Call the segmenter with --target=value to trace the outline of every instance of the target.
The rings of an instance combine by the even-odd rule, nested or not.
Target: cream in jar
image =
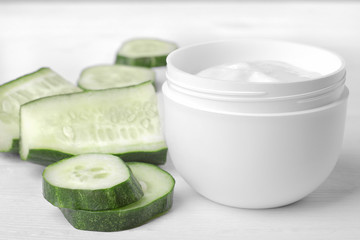
[[[321,76],[321,74],[316,72],[306,70],[282,61],[266,60],[260,60],[262,61],[242,62],[235,63],[229,64],[224,64],[211,67],[205,69],[197,73],[198,76],[220,80],[232,81],[253,82],[264,82],[277,83],[275,82],[284,83],[289,82],[304,81],[312,79]]]

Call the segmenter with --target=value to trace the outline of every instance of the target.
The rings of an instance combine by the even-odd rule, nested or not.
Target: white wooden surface
[[[290,40],[322,46],[336,51],[344,57],[348,67],[348,86],[351,92],[343,151],[338,164],[329,178],[321,187],[304,199],[287,207],[265,210],[246,210],[227,207],[216,204],[196,194],[176,172],[171,163],[171,158],[164,168],[173,174],[177,181],[173,208],[169,213],[138,228],[122,232],[102,233],[75,230],[65,219],[59,211],[44,200],[41,191],[41,180],[42,166],[21,161],[18,156],[4,153],[0,154],[0,239],[8,240],[13,239],[78,239],[211,239],[360,239],[360,112],[359,108],[360,94],[360,69],[359,65],[360,45],[360,3],[352,2],[328,2],[312,3],[310,2],[245,2],[218,2],[206,3],[176,2],[170,3],[162,2],[118,3],[114,2],[94,3],[0,3],[0,84],[44,66],[49,66],[74,83],[81,70],[88,65],[113,62],[116,50],[122,41],[129,38],[141,36],[157,37],[172,40],[182,45],[203,41],[231,38],[254,37],[263,37]]]

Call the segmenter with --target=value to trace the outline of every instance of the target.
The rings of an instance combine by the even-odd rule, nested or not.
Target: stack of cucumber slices
[[[119,158],[113,155],[101,154],[83,154],[57,162],[46,167],[43,173],[43,195],[50,203],[59,208],[71,225],[78,229],[93,231],[103,231],[107,232],[125,230],[139,226],[158,216],[165,213],[171,208],[173,192],[175,182],[171,175],[154,165],[140,162],[130,162],[126,164]]]
[[[119,50],[114,65],[100,65],[87,68],[82,72],[78,81],[78,87],[68,82],[50,68],[43,68],[0,86],[0,152],[11,152],[20,153],[21,159],[47,166],[43,173],[43,193],[45,198],[55,206],[60,208],[65,217],[75,228],[96,231],[117,231],[136,227],[171,209],[174,180],[168,173],[156,166],[166,162],[167,148],[160,125],[155,86],[155,74],[151,67],[166,66],[166,56],[178,47],[174,44],[160,39],[131,39],[124,43]]]

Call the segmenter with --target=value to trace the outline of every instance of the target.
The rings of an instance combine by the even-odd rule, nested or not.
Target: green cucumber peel
[[[162,165],[166,163],[167,153],[168,150],[166,146],[165,148],[154,151],[150,151],[142,152],[138,151],[134,152],[129,152],[120,154],[116,154],[108,153],[121,158],[124,162],[134,162],[132,161],[149,163],[157,165]],[[40,165],[47,166],[63,159],[68,158],[75,156],[74,154],[65,153],[63,152],[45,149],[31,149],[29,152],[28,157],[26,161],[32,162]]]

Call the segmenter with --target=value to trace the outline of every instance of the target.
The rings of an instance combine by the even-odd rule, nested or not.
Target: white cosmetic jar
[[[167,59],[167,80],[163,85],[165,134],[170,156],[177,171],[198,193],[213,201],[230,206],[244,208],[270,208],[282,206],[298,201],[316,189],[329,175],[335,166],[341,150],[346,114],[346,105],[349,92],[345,85],[345,63],[338,55],[320,48],[294,43],[261,39],[248,39],[211,42],[180,48],[171,53]],[[253,83],[237,81],[224,81],[201,77],[196,75],[199,71],[217,65],[258,60],[272,60],[285,62],[304,69],[320,73],[321,77],[305,81],[286,83]]]

